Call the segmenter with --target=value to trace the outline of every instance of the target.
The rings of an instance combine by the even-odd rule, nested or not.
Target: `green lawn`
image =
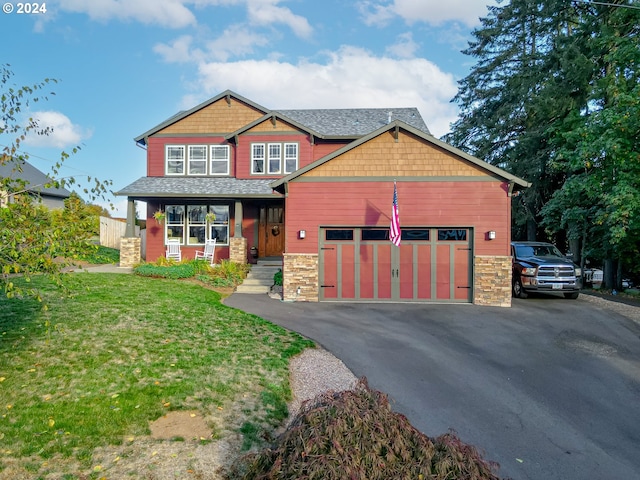
[[[43,478],[52,473],[73,478],[89,472],[89,478],[101,478],[92,472],[96,448],[122,444],[126,440],[149,434],[148,423],[172,410],[197,410],[214,430],[214,440],[236,432],[252,432],[252,438],[262,438],[261,432],[271,432],[286,416],[286,402],[289,398],[288,359],[313,343],[255,316],[226,307],[220,303],[220,295],[193,282],[114,274],[72,274],[65,281],[70,290],[66,294],[39,279],[32,280],[42,290],[48,311],[31,299],[0,299],[0,475],[18,472],[26,478]]]

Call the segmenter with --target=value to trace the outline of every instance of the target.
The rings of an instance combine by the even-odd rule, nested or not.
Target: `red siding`
[[[223,137],[150,137],[148,140],[147,155],[147,176],[165,176],[165,145],[214,145],[227,144]],[[233,175],[233,154],[234,150],[233,145],[231,145],[231,175]]]
[[[342,142],[316,143],[313,147],[313,152],[312,161],[317,160],[343,147],[350,142]]]
[[[473,248],[476,255],[509,255],[510,229],[510,199],[507,194],[507,184],[499,182],[479,181],[444,182],[397,182],[401,226],[460,227],[474,227],[475,236]],[[325,182],[311,183],[294,181],[289,184],[289,192],[286,201],[286,241],[285,252],[290,253],[317,253],[319,226],[389,226],[393,189],[393,182]],[[496,240],[486,240],[486,231],[496,231]],[[307,230],[306,239],[298,239],[298,230]]]
[[[242,179],[271,178],[275,179],[283,177],[285,174],[275,175],[251,175],[251,143],[290,142],[299,144],[299,160],[298,164],[299,168],[312,162],[312,148],[308,136],[302,134],[296,135],[276,135],[272,134],[266,135],[251,135],[239,136],[238,145],[236,148],[236,177]]]

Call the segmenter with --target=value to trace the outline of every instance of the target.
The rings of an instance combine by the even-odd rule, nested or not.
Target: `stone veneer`
[[[512,256],[476,256],[474,259],[474,304],[486,306],[495,306],[510,307],[512,295]]]
[[[120,260],[119,267],[132,267],[141,262],[141,238],[137,237],[121,237]]]
[[[285,253],[283,256],[283,301],[304,301],[317,302],[319,298],[318,271],[318,254],[289,254]]]
[[[230,238],[229,259],[232,263],[247,264],[247,239],[244,237],[235,237]]]

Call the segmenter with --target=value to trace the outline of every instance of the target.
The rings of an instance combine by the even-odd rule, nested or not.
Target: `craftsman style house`
[[[493,305],[510,305],[511,260],[509,256],[510,228],[510,196],[528,183],[446,144],[432,136],[416,108],[297,110],[270,110],[228,90],[190,110],[179,113],[134,139],[147,150],[147,174],[116,193],[129,197],[129,223],[133,224],[133,201],[147,201],[147,233],[146,260],[151,261],[164,254],[169,239],[179,240],[183,258],[192,258],[208,239],[216,239],[216,258],[247,263],[266,256],[283,259],[284,300],[330,301],[369,301],[470,302]],[[399,247],[388,241],[395,182],[402,235]],[[122,259],[139,259],[139,245],[134,238],[124,238]]]

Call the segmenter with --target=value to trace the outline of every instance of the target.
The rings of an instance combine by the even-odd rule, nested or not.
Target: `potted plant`
[[[153,218],[160,224],[163,224],[166,216],[164,212],[162,210],[158,210],[153,214]]]

